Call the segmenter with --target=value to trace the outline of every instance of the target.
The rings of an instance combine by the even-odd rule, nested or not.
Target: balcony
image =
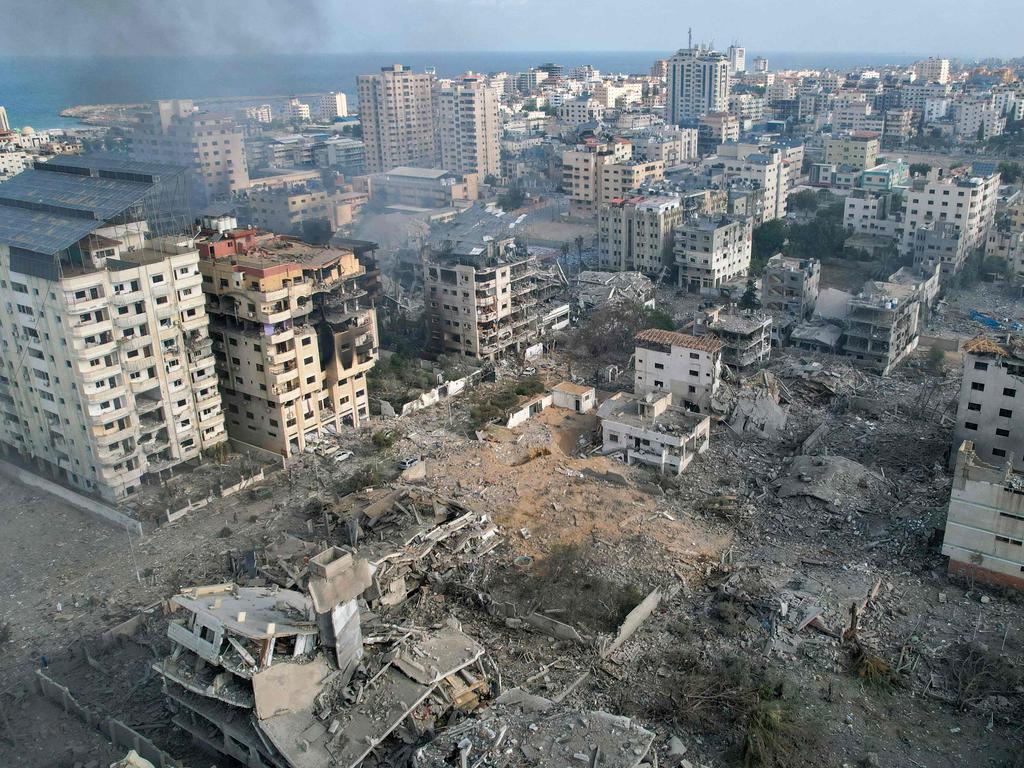
[[[145,300],[145,293],[141,290],[127,290],[119,292],[115,291],[110,298],[110,302],[115,306],[126,306],[140,302]]]
[[[170,445],[169,439],[163,438],[165,439],[152,439],[140,441],[139,446],[147,456],[166,450]]]
[[[123,369],[130,373],[134,373],[146,370],[156,362],[150,357],[141,355],[133,358],[123,358],[121,364]]]
[[[113,328],[112,322],[108,319],[102,319],[98,321],[91,320],[83,322],[79,320],[72,325],[70,329],[71,336],[75,339],[85,339],[91,336],[95,336],[103,334],[112,334]]]
[[[115,315],[113,321],[116,326],[121,329],[125,329],[135,327],[147,321],[147,315],[144,313],[129,313],[127,314],[119,314]]]
[[[120,344],[122,350],[128,351],[141,350],[152,342],[151,337],[147,335],[133,335],[121,338],[118,343]]]

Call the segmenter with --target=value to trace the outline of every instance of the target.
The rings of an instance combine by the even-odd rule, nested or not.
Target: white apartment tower
[[[730,69],[731,74],[742,73],[746,71],[746,55],[745,48],[731,44],[727,51]]]
[[[930,57],[930,58],[914,63],[914,69],[917,79],[926,82],[933,82],[941,84],[945,84],[949,82],[950,78],[950,64],[948,59]]]
[[[725,55],[702,47],[680,50],[668,61],[668,116],[671,123],[678,124],[694,121],[708,112],[727,112],[729,107],[730,82],[729,61]]]
[[[501,175],[500,141],[501,127],[499,112],[501,94],[480,75],[468,73],[438,88],[437,97],[441,167],[457,173],[477,175],[479,182],[489,175]]]
[[[379,74],[358,76],[357,81],[360,119],[363,131],[366,172],[379,173],[400,166],[435,167],[438,159],[438,147],[435,126],[434,73],[414,73],[409,67],[397,64],[383,69]]]
[[[156,476],[227,440],[199,273],[199,254],[193,241],[184,236],[162,236],[175,229],[174,204],[185,205],[185,169],[99,156],[55,159],[0,186],[0,298],[6,311],[0,323],[0,343],[3,349],[0,377],[1,441],[4,449],[65,484],[115,503],[131,495],[147,476]]]
[[[320,97],[318,108],[318,117],[322,120],[328,122],[333,122],[336,118],[343,117],[347,117],[348,113],[347,98],[345,94],[340,92],[330,92]]]

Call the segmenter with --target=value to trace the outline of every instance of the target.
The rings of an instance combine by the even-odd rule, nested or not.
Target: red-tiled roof
[[[696,336],[670,331],[658,329],[647,329],[637,334],[635,338],[640,346],[645,342],[655,344],[680,347],[705,351],[711,353],[719,351],[725,346],[720,340],[712,336]]]

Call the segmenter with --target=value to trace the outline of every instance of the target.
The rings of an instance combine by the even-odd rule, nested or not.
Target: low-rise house
[[[601,422],[603,453],[608,454],[621,452],[627,464],[641,463],[658,468],[661,473],[680,474],[692,461],[696,454],[705,452],[709,445],[710,417],[692,413],[682,407],[672,405],[672,393],[637,395],[619,392],[604,401],[598,409],[597,414]]]
[[[949,573],[967,576],[972,580],[1024,589],[1024,473],[1014,470],[1012,458],[999,465],[985,463],[978,459],[973,442],[965,440],[955,454],[955,467],[942,550],[943,555],[949,557]]]
[[[579,413],[586,413],[593,409],[596,403],[596,390],[592,387],[588,387],[567,382],[561,382],[553,387],[551,391],[553,400],[552,404],[557,407],[573,410]]]
[[[638,394],[671,392],[676,402],[689,410],[705,412],[720,383],[723,342],[712,336],[696,336],[659,329],[649,329],[637,334],[634,359],[635,365],[634,392]]]

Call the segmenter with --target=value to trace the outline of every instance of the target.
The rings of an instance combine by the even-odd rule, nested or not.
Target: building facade
[[[500,140],[501,124],[499,116],[500,94],[482,75],[467,74],[455,80],[445,84],[437,90],[438,126],[441,168],[458,173],[475,175],[480,183],[489,175],[499,176],[501,172]]]
[[[186,184],[183,168],[84,157],[45,163],[45,170],[31,170],[0,186],[0,231],[19,234],[0,237],[0,296],[8,312],[0,325],[3,360],[0,388],[3,425],[0,435],[4,448],[61,482],[111,502],[123,501],[144,483],[227,441],[198,269],[199,254],[190,237],[164,235],[154,225],[164,221],[164,204],[174,195],[184,202]]]
[[[698,292],[702,289],[715,288],[746,275],[750,266],[753,226],[750,217],[718,217],[700,216],[684,222],[675,232],[674,253],[678,276],[678,286],[692,292]]]
[[[615,198],[600,207],[598,218],[599,263],[601,270],[618,271],[637,271],[649,275],[660,275],[663,271],[671,269],[673,261],[673,232],[682,220],[683,210],[680,198],[667,196]]]
[[[634,357],[635,369],[634,392],[638,394],[667,391],[672,393],[675,403],[695,412],[707,412],[720,383],[723,343],[713,336],[697,336],[656,329],[647,329],[636,336]]]
[[[362,126],[366,169],[368,173],[379,173],[398,166],[436,167],[439,156],[435,118],[434,75],[430,73],[414,73],[409,66],[397,65],[384,67],[379,74],[358,76],[357,81],[360,122]]]
[[[762,280],[762,308],[768,311],[778,311],[799,319],[807,318],[813,313],[819,292],[820,270],[820,262],[816,259],[798,259],[776,254],[769,259]]]
[[[730,84],[729,59],[722,54],[703,47],[680,50],[668,60],[668,89],[667,116],[670,122],[678,125],[687,122],[691,122],[710,112],[727,112],[729,107]]]

